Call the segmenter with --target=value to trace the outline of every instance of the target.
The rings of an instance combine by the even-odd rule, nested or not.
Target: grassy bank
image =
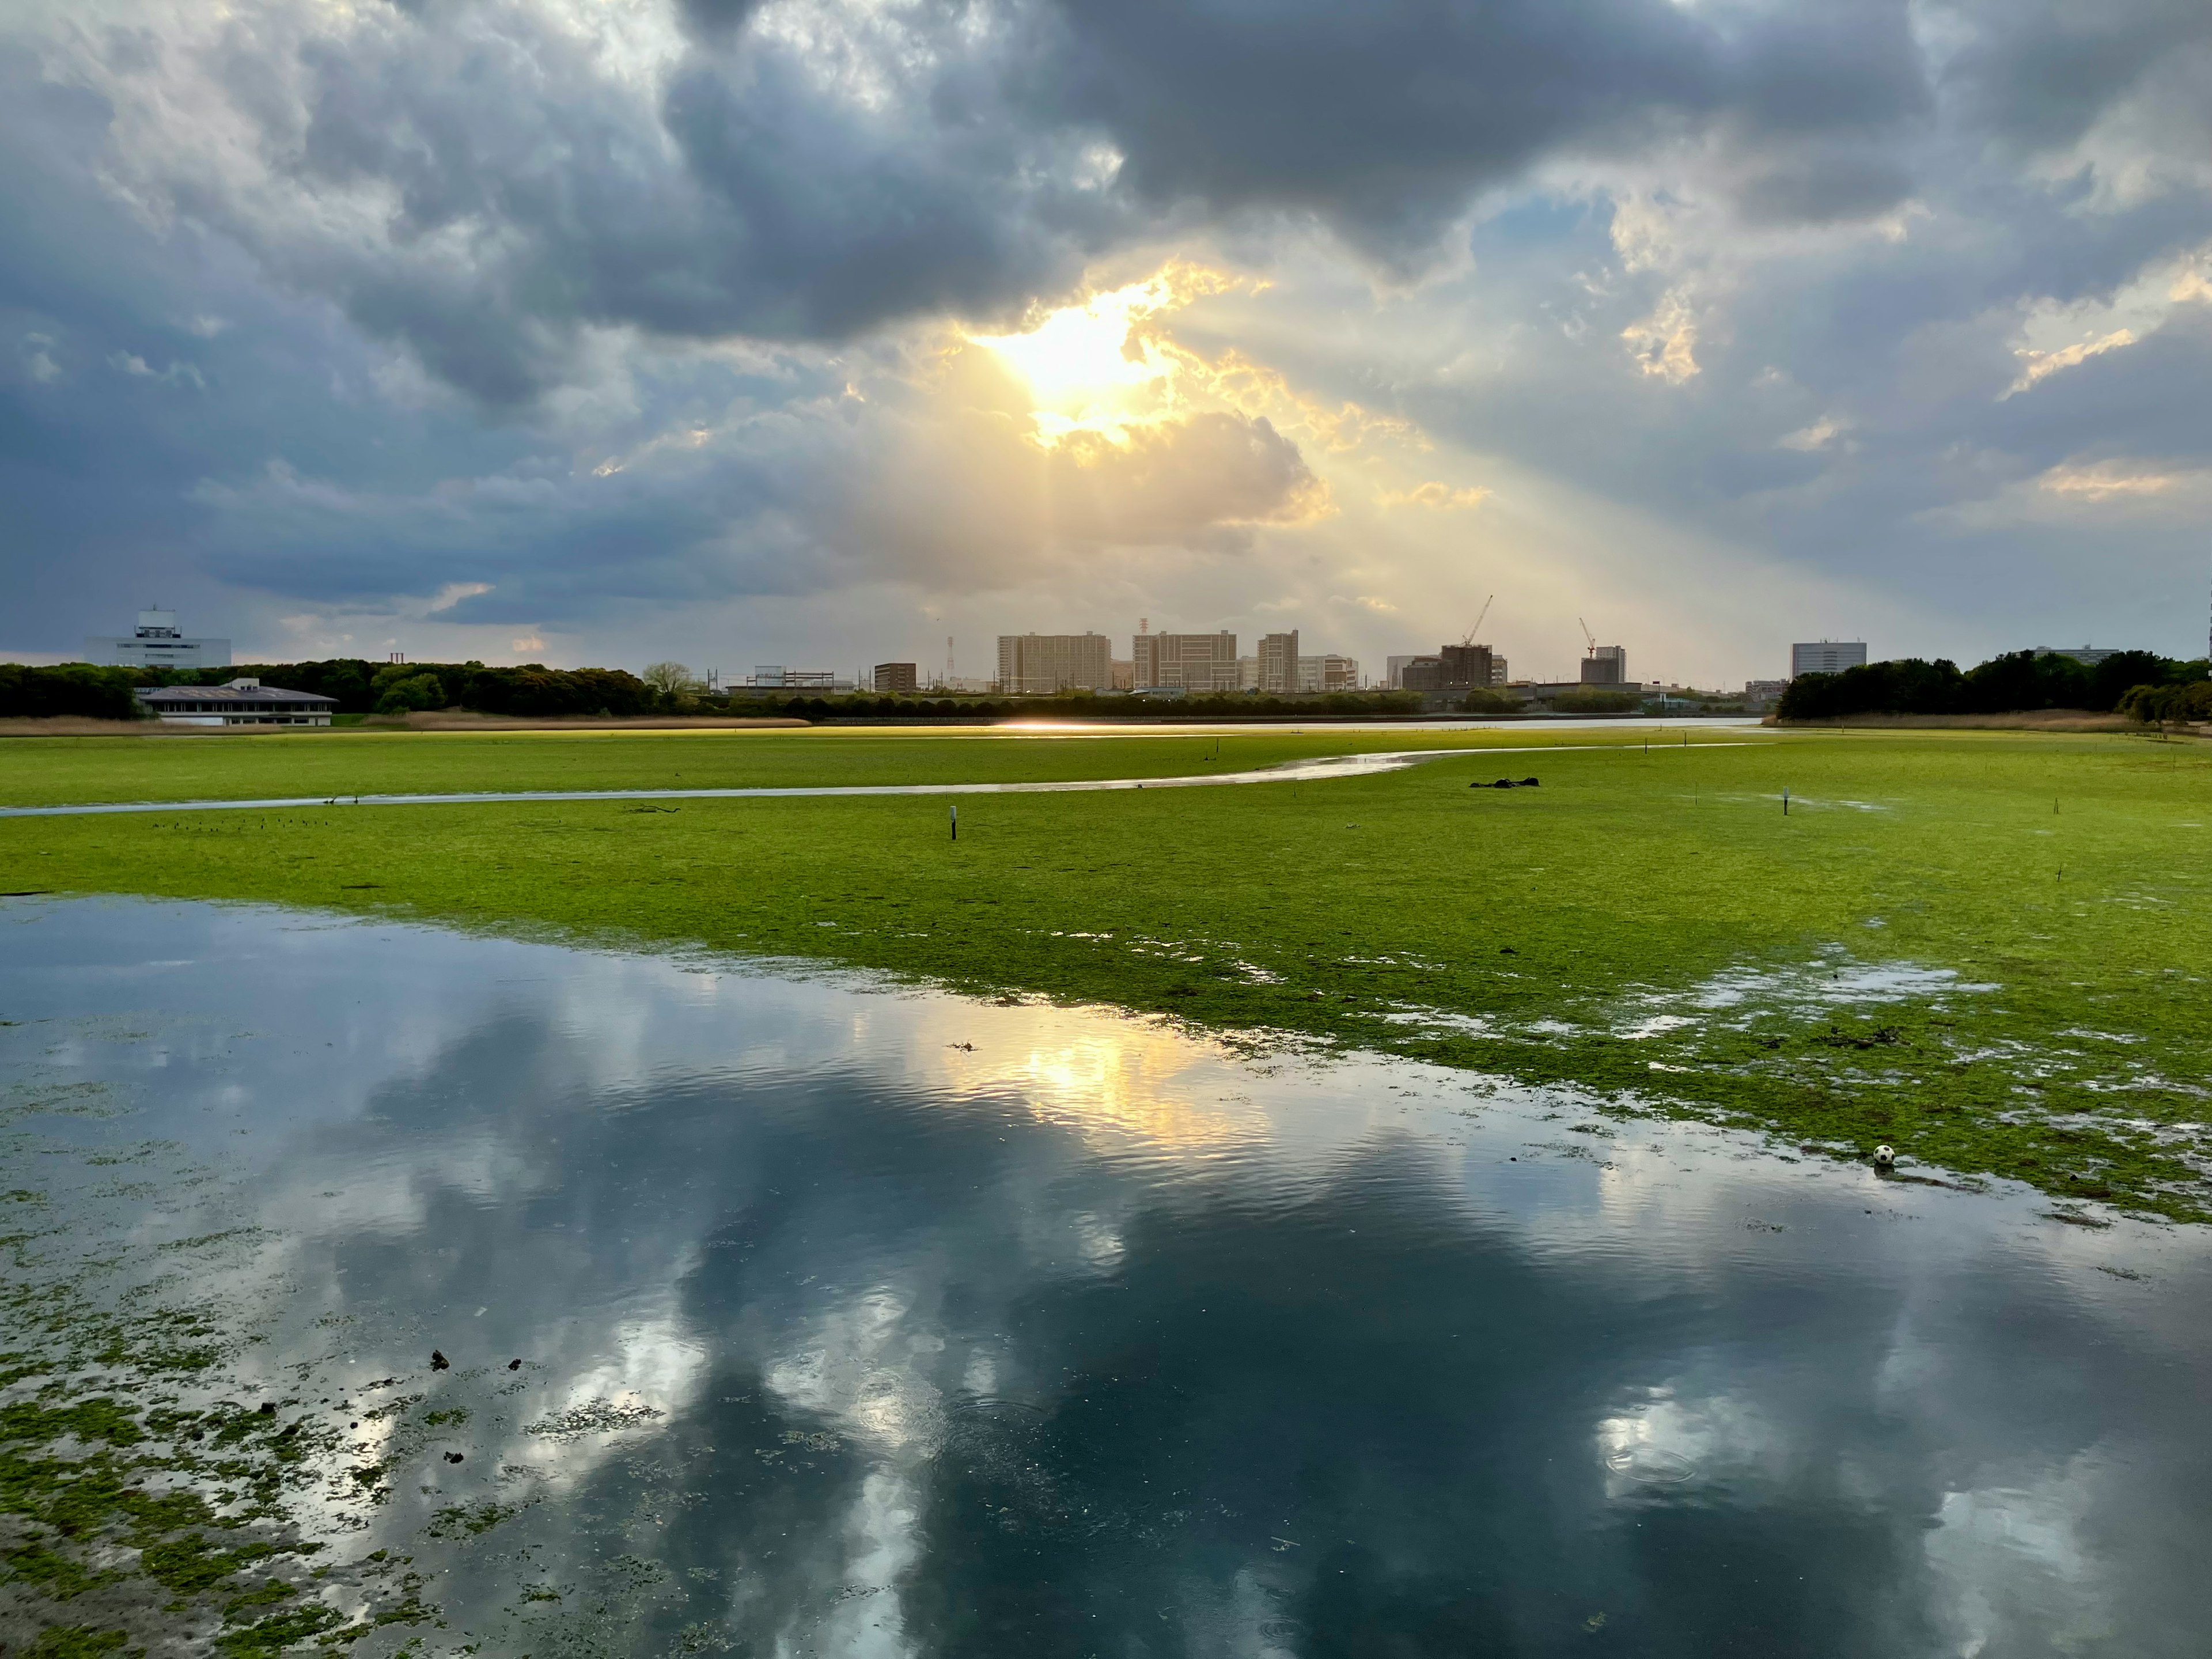
[[[1984,733],[1800,733],[1748,745],[1621,750],[1619,729],[1504,761],[1475,746],[1526,744],[1524,731],[1464,739],[1471,752],[1384,777],[1249,788],[969,799],[953,844],[941,800],[863,799],[343,809],[0,822],[4,886],[261,899],[493,927],[811,958],[1172,1014],[1227,1032],[1296,1033],[1583,1090],[1631,1108],[1758,1123],[1794,1139],[1861,1156],[1880,1140],[1951,1170],[2018,1175],[2051,1192],[2201,1219],[2212,1211],[2197,1150],[2212,1117],[2211,750],[2138,738]],[[315,744],[143,747],[166,771],[118,768],[102,743],[0,772],[9,800],[434,789],[832,782],[1165,775],[1358,749],[1446,746],[1436,733],[1266,734],[1152,737],[1045,741],[846,733],[315,739]],[[1541,776],[1538,790],[1469,789],[1504,772]]]

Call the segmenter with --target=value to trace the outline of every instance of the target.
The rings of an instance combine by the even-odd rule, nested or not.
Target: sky
[[[0,40],[0,651],[48,660],[161,603],[248,660],[353,655],[720,670],[908,661],[987,676],[1000,631],[1172,630],[1287,630],[1366,666],[1480,631],[1523,678],[1572,678],[1588,630],[1627,649],[1631,678],[1722,687],[1784,674],[1793,639],[1867,639],[1876,659],[2094,642],[2203,655],[2212,579],[2212,8],[2200,0],[13,0]]]

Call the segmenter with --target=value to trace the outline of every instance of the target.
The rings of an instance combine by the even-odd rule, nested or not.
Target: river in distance
[[[2067,1225],[2033,1193],[1905,1182],[1712,1127],[1604,1116],[1571,1098],[1372,1055],[1252,1054],[1107,1011],[980,1000],[775,964],[623,954],[246,907],[36,898],[0,905],[0,1053],[18,1166],[36,1162],[53,1223],[187,1252],[193,1284],[248,1298],[258,1321],[236,1364],[274,1389],[417,1402],[363,1429],[358,1452],[395,1466],[384,1500],[320,1516],[339,1555],[405,1551],[447,1620],[420,1652],[860,1656],[1980,1656],[2201,1654],[2212,1624],[2212,1437],[2205,1432],[2212,1253],[2197,1231],[2128,1220]]]

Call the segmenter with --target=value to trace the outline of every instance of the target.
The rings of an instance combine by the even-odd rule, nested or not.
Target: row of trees
[[[47,667],[0,663],[0,716],[39,718],[71,716],[125,720],[138,718],[142,711],[134,696],[134,687],[141,683],[139,670],[71,663]]]
[[[630,716],[700,709],[704,689],[678,663],[654,664],[641,678],[620,670],[488,666],[483,664],[374,664],[356,658],[176,672],[70,664],[43,668],[0,663],[0,717],[75,715],[125,720],[139,717],[135,686],[220,684],[239,676],[256,677],[267,685],[332,696],[340,714],[392,714],[454,708],[527,718],[572,715]],[[2059,708],[2120,712],[2146,722],[2212,719],[2212,667],[2138,652],[2120,653],[2094,665],[2022,651],[1998,657],[1963,672],[1948,660],[1900,659],[1794,679],[1778,706],[1783,720],[1819,720],[1860,714],[1978,714]],[[1094,718],[1144,712],[1209,720],[1419,714],[1423,702],[1418,692],[1350,692],[1286,698],[1225,694],[1153,702],[1073,692],[1058,697],[813,696],[743,697],[729,703],[731,711],[810,719]],[[1563,696],[1554,706],[1561,713],[1619,713],[1636,706],[1634,695],[1595,688]],[[1467,713],[1512,713],[1522,706],[1508,694],[1478,690],[1466,699]]]
[[[2184,690],[2207,678],[2207,663],[2178,661],[2141,651],[2118,653],[2091,665],[2069,657],[2023,651],[1998,656],[1963,672],[1948,659],[1907,659],[1869,664],[1834,673],[1802,675],[1791,681],[1777,707],[1782,720],[1820,720],[1866,713],[1910,714],[1973,714],[2060,708],[2105,712],[2144,706],[2129,702],[2139,689],[2149,694]]]
[[[493,668],[483,664],[375,664],[353,658],[297,663],[252,665],[179,671],[70,664],[45,668],[0,664],[0,716],[76,716],[127,720],[141,716],[134,688],[173,685],[220,685],[236,677],[258,678],[264,685],[333,697],[340,714],[394,714],[459,707],[487,713],[528,717],[644,714],[678,706],[680,699],[622,670],[555,670],[538,665]]]

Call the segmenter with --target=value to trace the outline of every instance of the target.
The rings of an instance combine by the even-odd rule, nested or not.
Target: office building
[[[1263,635],[1257,647],[1255,690],[1263,694],[1280,695],[1298,690],[1299,633],[1296,631]]]
[[[1106,636],[1089,631],[1080,635],[1023,635],[998,636],[998,689],[1004,692],[1047,695],[1077,689],[1096,690],[1112,687],[1109,645]]]
[[[185,638],[179,633],[175,612],[160,609],[140,611],[135,632],[131,637],[87,637],[84,647],[86,659],[94,664],[185,670],[231,665],[231,643],[228,639]]]
[[[1866,665],[1869,650],[1864,641],[1821,641],[1793,643],[1791,649],[1791,678],[1808,673],[1836,673],[1852,667]]]
[[[1139,634],[1133,641],[1133,682],[1134,690],[1182,690],[1193,692],[1235,691],[1238,686],[1237,635],[1224,631],[1212,634]]]
[[[909,662],[878,664],[874,666],[872,678],[873,689],[878,694],[913,693],[917,690],[919,681],[917,665]]]
[[[1756,708],[1770,707],[1778,702],[1787,687],[1787,682],[1776,680],[1754,680],[1746,682],[1744,697],[1747,706]]]
[[[1392,658],[1395,676],[1395,689],[1420,691],[1438,691],[1444,689],[1444,669],[1440,655],[1430,654],[1403,658]]]
[[[1592,645],[1581,665],[1579,684],[1588,686],[1623,687],[1629,684],[1626,667],[1626,654],[1624,647]]]
[[[135,696],[153,716],[164,723],[209,726],[330,726],[338,699],[317,694],[263,686],[258,678],[238,678],[221,686],[180,686],[137,691]]]

